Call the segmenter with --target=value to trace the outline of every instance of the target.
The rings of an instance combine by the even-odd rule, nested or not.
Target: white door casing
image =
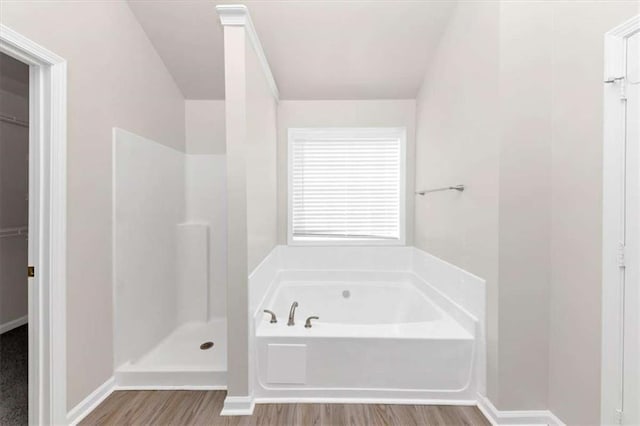
[[[613,29],[605,35],[604,134],[603,159],[603,250],[602,346],[601,424],[639,424],[638,411],[638,334],[639,324],[638,317],[640,276],[638,272],[639,263],[638,250],[640,239],[639,215],[640,175],[640,141],[638,137],[638,127],[640,120],[638,90],[630,73],[634,72],[632,61],[638,61],[640,57],[630,50],[640,30],[640,15]]]
[[[640,31],[627,39],[627,62],[624,92],[626,99],[626,124],[625,135],[627,151],[626,156],[626,215],[625,238],[626,246],[623,324],[623,406],[622,424],[627,425],[640,425]]]
[[[67,423],[66,390],[66,148],[66,86],[67,76],[65,60],[6,26],[0,24],[0,51],[28,65],[30,70],[29,91],[29,235],[28,253],[29,265],[35,266],[35,276],[28,279],[29,355],[29,425],[58,425]]]

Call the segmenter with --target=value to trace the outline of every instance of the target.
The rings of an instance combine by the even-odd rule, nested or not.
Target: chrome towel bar
[[[451,190],[453,190],[461,192],[465,190],[465,186],[463,185],[457,185],[453,186],[450,186],[432,189],[426,190],[418,191],[414,194],[419,195],[424,195],[428,193],[444,191]]]

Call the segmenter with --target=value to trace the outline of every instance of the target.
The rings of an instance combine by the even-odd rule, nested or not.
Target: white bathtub
[[[483,353],[482,324],[471,314],[413,271],[410,263],[400,263],[402,271],[378,270],[348,269],[342,264],[340,270],[320,269],[288,269],[291,265],[280,253],[277,268],[272,269],[271,280],[260,302],[255,305],[252,347],[255,370],[253,392],[257,402],[370,402],[475,404],[481,381]],[[287,317],[293,301],[298,301],[294,326],[287,326]],[[273,310],[278,315],[278,323],[271,324],[263,309]],[[310,316],[319,316],[311,328],[304,328],[305,319]]]
[[[432,302],[411,283],[398,277],[402,280],[390,281],[363,281],[359,282],[339,281],[317,281],[281,282],[272,298],[270,305],[279,311],[286,311],[293,301],[299,301],[299,306],[296,313],[297,318],[323,314],[318,322],[330,324],[353,325],[380,325],[416,323],[435,321],[442,318],[442,314]]]
[[[309,273],[296,273],[296,281],[291,281],[290,273],[285,272],[281,273],[272,293],[264,306],[280,315],[278,323],[274,324],[269,323],[270,316],[264,313],[257,325],[256,335],[260,337],[292,336],[309,337],[383,337],[403,338],[448,337],[458,339],[473,339],[474,329],[466,330],[449,316],[413,284],[415,278],[406,273],[385,273],[386,280],[380,281],[382,275],[363,272],[357,273],[359,281],[344,281],[343,272],[316,271]],[[296,326],[291,327],[286,325],[291,304],[295,301],[299,304],[295,313]],[[304,328],[306,317],[319,316],[319,320],[312,320],[312,328]],[[323,280],[317,280],[318,276],[327,277]],[[306,280],[300,275],[307,275]]]

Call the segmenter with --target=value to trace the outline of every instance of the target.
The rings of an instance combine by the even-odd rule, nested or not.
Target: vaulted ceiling
[[[282,1],[263,0],[243,2],[248,8],[278,86],[282,99],[392,99],[415,98],[432,56],[455,5],[454,1],[428,1],[378,0],[374,1],[296,0]],[[234,3],[229,1],[193,0],[128,0],[131,8],[187,99],[224,99],[223,33],[215,9],[215,5]]]

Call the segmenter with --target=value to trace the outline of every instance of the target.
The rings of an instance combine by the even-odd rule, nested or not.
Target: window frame
[[[406,184],[407,176],[406,157],[407,147],[406,136],[407,132],[406,127],[336,127],[332,128],[288,128],[287,159],[287,229],[287,244],[293,246],[406,246]],[[302,138],[309,140],[318,139],[350,139],[393,138],[400,140],[400,154],[399,235],[399,239],[346,239],[341,241],[332,239],[293,240],[293,183],[292,179],[293,163],[293,145],[296,140]]]

